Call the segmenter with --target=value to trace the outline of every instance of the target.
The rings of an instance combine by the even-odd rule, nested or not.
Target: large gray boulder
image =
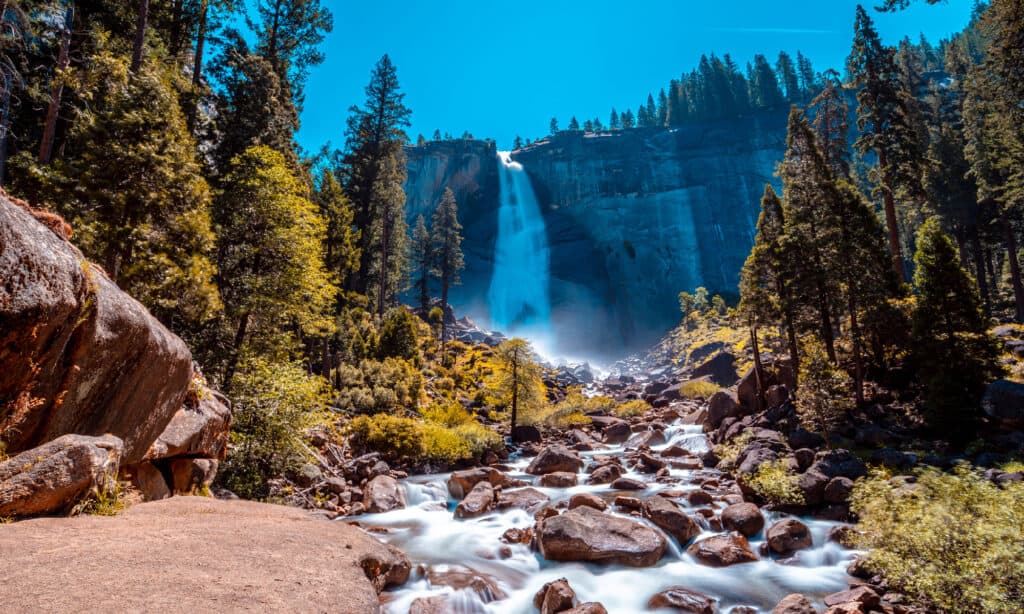
[[[1024,384],[1004,379],[999,379],[990,383],[986,390],[983,406],[987,414],[992,417],[1001,420],[1013,422],[1024,422]]]
[[[544,558],[554,561],[578,561],[617,564],[634,567],[647,567],[656,564],[664,554],[668,544],[662,535],[653,529],[638,522],[606,514],[590,507],[583,506],[544,520],[538,524],[535,532],[539,551]]]
[[[584,463],[576,453],[560,443],[544,448],[540,453],[527,467],[526,472],[533,475],[543,475],[558,472],[576,473],[583,467]]]
[[[112,487],[117,476],[123,448],[122,440],[112,436],[96,437],[66,435],[35,448],[23,452],[0,463],[0,517],[19,517],[46,514],[66,510],[92,490],[104,490]]]
[[[192,356],[182,340],[170,332],[139,303],[118,288],[100,268],[88,262],[76,248],[39,221],[25,208],[0,194],[0,271],[4,271],[0,294],[0,434],[10,452],[21,452],[68,434],[99,436],[110,433],[123,441],[123,462],[139,462],[181,407],[192,376]]]

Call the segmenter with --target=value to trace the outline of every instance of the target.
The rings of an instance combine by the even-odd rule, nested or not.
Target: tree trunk
[[[1019,323],[1024,322],[1024,286],[1022,283],[1019,261],[1017,255],[1017,243],[1012,224],[1004,212],[1000,217],[1001,222],[1003,226],[1005,246],[1009,262],[1015,305],[1015,321]]]
[[[47,164],[51,161],[57,123],[62,99],[63,83],[62,73],[69,67],[69,52],[71,39],[73,18],[73,8],[69,7],[65,14],[65,26],[61,35],[61,41],[56,68],[50,90],[50,99],[45,121],[45,125],[37,161],[41,164]]]
[[[250,313],[245,311],[242,315],[234,340],[230,357],[225,369],[221,386],[222,391],[228,393],[240,356],[240,351],[245,339],[250,317]]]
[[[182,45],[181,43],[184,17],[184,0],[173,0],[171,9],[172,11],[172,19],[168,50],[170,55],[177,59],[181,51]]]
[[[146,32],[148,22],[149,0],[139,0],[135,39],[130,70],[136,74],[141,67],[143,57]]]
[[[891,183],[888,179],[888,171],[887,152],[879,147],[876,151],[878,158],[883,187],[883,200],[890,252],[896,278],[901,282],[907,281],[904,274],[897,216]]]
[[[754,360],[754,366],[755,380],[757,392],[756,398],[758,407],[755,410],[760,411],[764,409],[766,404],[764,383],[765,381],[764,369],[760,354],[757,332],[757,327],[752,320],[749,324],[749,331]]]
[[[514,442],[516,442],[515,431],[517,421],[518,399],[518,390],[519,386],[518,377],[518,354],[513,354],[512,367],[512,398],[510,438]]]
[[[991,299],[986,271],[984,263],[984,252],[982,248],[979,233],[978,226],[974,225],[970,231],[971,248],[973,252],[974,260],[974,265],[979,292],[984,304],[984,310],[986,317],[991,317]]]

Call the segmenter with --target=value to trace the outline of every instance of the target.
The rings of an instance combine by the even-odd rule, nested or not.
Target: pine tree
[[[334,274],[341,288],[350,289],[360,264],[360,231],[354,227],[354,210],[341,185],[338,181],[334,170],[324,170],[321,175],[314,196],[315,201],[319,208],[320,215],[326,223],[325,258],[326,267]]]
[[[802,97],[797,70],[791,57],[783,50],[779,55],[776,65],[776,72],[781,83],[785,91],[785,97],[787,101],[795,103],[801,101]]]
[[[544,401],[538,391],[543,389],[540,377],[540,366],[533,360],[532,350],[528,342],[522,339],[514,338],[499,345],[496,352],[502,365],[502,372],[499,384],[499,392],[503,398],[507,398],[511,414],[510,419],[510,431],[512,439],[516,442],[518,418],[521,410],[533,409]]]
[[[512,148],[514,150],[521,149],[524,145],[522,137],[517,134],[513,141]]]
[[[771,108],[783,104],[784,100],[776,75],[766,58],[759,54],[754,56],[754,64],[752,72],[752,78],[750,83],[752,104],[759,108]]]
[[[219,385],[228,390],[241,357],[248,351],[280,356],[292,341],[292,329],[313,336],[323,336],[333,331],[332,312],[337,291],[324,264],[324,243],[327,227],[309,198],[309,191],[282,154],[265,146],[256,146],[233,159],[223,181],[224,191],[217,204],[219,282],[225,301],[225,314],[234,336]]]
[[[247,17],[248,27],[257,34],[257,52],[268,61],[284,87],[290,89],[293,103],[299,110],[302,106],[302,89],[310,68],[323,62],[324,56],[319,47],[327,33],[333,29],[333,18],[331,12],[320,5],[320,0],[256,0],[255,9],[259,22]]]
[[[573,116],[570,121],[568,125],[568,131],[580,131],[580,126],[575,116]]]
[[[848,71],[852,78],[852,85],[858,88],[858,128],[861,134],[854,145],[862,155],[873,152],[877,157],[877,180],[884,207],[893,267],[900,279],[904,279],[902,251],[896,203],[897,198],[907,201],[918,201],[922,193],[919,162],[923,157],[907,103],[907,95],[903,92],[894,61],[893,49],[883,46],[872,21],[863,7],[858,5],[853,49],[848,60]]]
[[[974,282],[962,268],[954,243],[942,232],[939,220],[931,217],[919,230],[915,260],[914,291],[917,299],[913,320],[913,358],[920,380],[924,387],[925,403],[929,425],[938,433],[960,443],[970,440],[981,416],[980,404],[986,382],[1000,374],[998,346],[987,330],[988,323],[982,314],[981,303]]]
[[[632,129],[635,125],[635,118],[633,112],[628,108],[621,116],[622,129]]]
[[[814,127],[824,156],[836,178],[848,179],[850,175],[850,158],[848,137],[849,127],[847,118],[849,109],[842,92],[838,73],[831,69],[824,74],[825,86],[821,93],[811,101],[811,108],[814,114]]]
[[[559,125],[556,117],[552,117],[549,124],[549,133],[552,135],[556,135],[559,131]]]
[[[799,78],[799,85],[802,92],[802,100],[810,100],[819,86],[811,61],[798,51],[797,56],[797,70]]]
[[[658,119],[658,113],[655,101],[652,95],[650,93],[647,98],[645,109],[645,115],[647,119],[648,127],[657,125]]]
[[[609,126],[611,130],[616,130],[622,127],[620,122],[619,115],[615,108],[612,108],[609,121]]]
[[[400,92],[396,69],[386,54],[377,62],[366,90],[366,101],[363,107],[351,107],[348,122],[344,171],[347,193],[356,211],[356,225],[362,232],[360,277],[354,289],[369,295],[374,299],[378,316],[382,317],[403,287],[406,257],[405,195],[403,189],[406,174],[404,146],[407,139],[404,129],[409,125],[410,110],[404,104],[404,94]]]
[[[434,264],[434,255],[431,237],[424,220],[422,214],[417,216],[413,230],[411,246],[413,271],[415,286],[419,295],[419,305],[422,313],[426,314],[430,303],[429,288],[429,281]]]
[[[583,127],[583,131],[586,133],[591,133],[595,130],[594,129],[592,121],[588,119],[584,121]]]
[[[461,284],[460,274],[465,265],[463,253],[461,248],[462,238],[462,226],[459,221],[456,198],[450,188],[446,188],[440,204],[435,211],[431,226],[434,261],[433,275],[441,280],[441,290],[442,308],[447,310],[449,295],[450,286]],[[447,322],[442,322],[442,340],[443,348],[447,335]]]
[[[657,120],[657,126],[662,127],[667,126],[668,112],[668,98],[664,89],[661,89],[658,96],[656,112]]]

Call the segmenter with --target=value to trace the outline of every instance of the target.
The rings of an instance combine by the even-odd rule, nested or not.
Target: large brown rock
[[[589,507],[584,506],[544,520],[537,525],[536,534],[539,551],[544,558],[555,561],[582,561],[624,565],[635,567],[647,567],[656,564],[667,550],[667,542],[657,531],[641,523],[609,515]]]
[[[602,604],[595,602],[587,602],[578,605],[568,610],[563,611],[561,614],[608,614],[608,612]]]
[[[576,453],[563,445],[555,444],[545,448],[531,462],[525,472],[534,475],[543,475],[556,472],[565,472],[576,473],[583,467],[584,463]]]
[[[0,195],[0,304],[0,434],[11,452],[21,452],[68,434],[99,436],[110,433],[124,442],[123,462],[139,462],[182,405],[192,374],[192,357],[184,342],[161,325],[143,306],[118,288],[98,267],[87,262],[80,252],[7,198]]]
[[[701,532],[699,525],[691,517],[686,514],[674,503],[666,498],[659,496],[654,496],[643,501],[643,515],[655,525],[677,540],[682,547]]]
[[[501,471],[490,467],[479,467],[453,472],[447,482],[448,489],[450,494],[457,499],[461,499],[467,495],[476,485],[482,481],[487,481],[493,486],[500,486],[504,484],[507,478]]]
[[[716,599],[680,586],[672,586],[652,596],[647,605],[649,609],[669,609],[679,612],[684,612],[694,614],[714,614]]]
[[[174,494],[186,494],[201,493],[210,487],[215,479],[219,463],[216,459],[198,458],[174,458],[167,464],[172,480],[172,486]]]
[[[532,487],[526,487],[510,490],[502,491],[497,498],[497,508],[503,510],[517,508],[525,510],[530,513],[534,513],[550,501],[550,498],[542,492]]]
[[[798,520],[793,518],[778,521],[766,530],[766,537],[768,545],[773,552],[779,554],[788,554],[795,551],[812,547],[812,537],[809,528]]]
[[[759,508],[754,503],[744,502],[731,505],[722,511],[721,517],[723,525],[727,530],[736,531],[748,538],[756,536],[765,526],[765,520]]]
[[[232,417],[230,402],[219,393],[202,385],[172,417],[168,425],[150,447],[145,457],[148,461],[176,457],[199,457],[211,459],[222,459],[226,456],[228,438]]]
[[[149,461],[122,468],[122,476],[130,481],[132,487],[140,493],[145,501],[152,501],[164,499],[172,495],[170,488],[161,471]]]
[[[689,547],[688,552],[704,564],[714,567],[722,567],[758,561],[757,555],[751,550],[747,539],[738,533],[734,532],[726,535],[718,535],[697,542]]]
[[[562,578],[560,579],[546,583],[535,595],[533,601],[534,606],[539,610],[540,614],[557,614],[573,608],[576,596],[567,579]]]
[[[17,517],[39,515],[65,510],[91,490],[110,488],[116,478],[123,449],[122,441],[114,436],[92,437],[76,435],[66,435],[0,462],[0,517],[13,516]]]
[[[717,429],[725,418],[740,416],[742,412],[736,392],[727,389],[718,391],[710,398],[708,408],[707,424],[710,429]]]
[[[807,598],[800,594],[790,594],[783,598],[773,609],[771,614],[818,614],[818,612]]]
[[[456,518],[472,518],[485,514],[494,508],[495,502],[495,493],[493,488],[489,482],[482,481],[477,484],[456,507],[454,514]]]
[[[387,475],[379,475],[368,482],[363,490],[363,506],[368,513],[381,513],[404,508],[406,504],[405,490],[397,480]]]

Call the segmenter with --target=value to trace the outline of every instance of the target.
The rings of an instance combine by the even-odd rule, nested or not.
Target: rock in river
[[[625,565],[635,567],[646,567],[654,565],[661,559],[667,548],[667,542],[658,532],[639,522],[609,515],[589,507],[583,506],[538,523],[536,531],[539,550],[546,559],[556,561],[583,561]]]

